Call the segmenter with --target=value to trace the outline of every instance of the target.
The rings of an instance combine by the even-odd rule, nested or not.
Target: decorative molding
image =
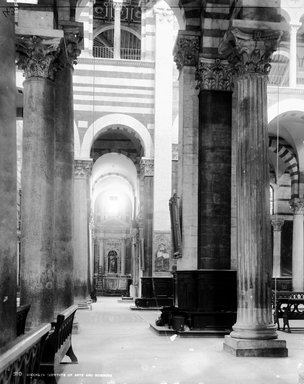
[[[174,61],[177,65],[177,69],[180,70],[185,66],[196,66],[198,62],[199,52],[199,35],[191,35],[182,33],[186,31],[179,31],[179,33],[175,45],[173,53],[174,55]]]
[[[77,177],[85,178],[91,176],[93,164],[93,161],[91,160],[76,160],[75,158],[74,163],[74,176]]]
[[[167,23],[173,22],[173,18],[174,14],[172,10],[168,8],[166,8],[154,7],[154,13],[156,17],[157,21],[161,22],[165,21],[169,22]]]
[[[140,161],[140,170],[141,174],[143,177],[150,176],[154,176],[154,160],[152,159],[142,158]]]
[[[233,68],[228,62],[218,59],[212,60],[210,59],[200,58],[198,68],[196,72],[196,76],[197,84],[196,88],[203,90],[212,90],[231,91],[233,87]]]
[[[302,198],[295,198],[289,201],[289,203],[290,207],[295,215],[303,215],[304,213],[304,199]]]
[[[232,64],[237,75],[240,76],[251,74],[267,75],[271,68],[270,62],[272,53],[277,49],[282,33],[281,31],[264,31],[256,30],[251,33],[245,33],[236,28],[227,31],[219,47],[219,53],[225,57]]]
[[[60,38],[44,38],[37,36],[24,36],[16,35],[16,61],[18,68],[24,71],[25,78],[38,77],[51,79],[53,80],[56,69],[53,65],[59,51]]]
[[[285,220],[281,218],[273,218],[271,221],[271,223],[273,227],[274,231],[276,231],[280,232],[282,228],[282,227],[284,224]]]

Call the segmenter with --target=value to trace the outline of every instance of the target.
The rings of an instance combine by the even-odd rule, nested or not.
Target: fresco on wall
[[[154,248],[155,252],[154,259],[154,268],[155,272],[169,272],[170,270],[170,265],[171,243],[171,238],[169,234],[157,234],[154,238]]]

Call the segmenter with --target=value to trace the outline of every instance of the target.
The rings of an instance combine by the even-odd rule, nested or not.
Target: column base
[[[226,335],[225,340],[223,345],[223,349],[237,357],[288,357],[288,350],[286,347],[286,341],[284,340],[273,339],[263,340],[241,339],[232,338],[230,335]]]

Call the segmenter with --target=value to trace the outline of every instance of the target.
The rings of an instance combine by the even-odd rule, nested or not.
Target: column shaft
[[[92,165],[92,161],[80,160],[75,160],[74,187],[74,292],[75,302],[86,300],[89,292],[89,220],[90,198],[90,177]]]
[[[22,178],[22,208],[21,219],[22,223],[21,290],[21,304],[31,303],[31,310],[28,316],[29,325],[33,326],[53,320],[53,315],[55,299],[55,292],[54,287],[55,281],[53,251],[53,240],[54,218],[53,214],[54,204],[54,83],[48,79],[40,77],[32,77],[24,82],[24,108]]]
[[[299,25],[290,25],[290,49],[289,70],[289,86],[293,88],[295,88],[297,84],[297,36],[297,32],[301,24]]]
[[[291,202],[291,206],[294,212],[293,221],[293,233],[292,256],[292,285],[294,291],[303,291],[304,287],[304,259],[303,255],[304,247],[304,238],[303,240],[304,232],[303,220],[304,206],[304,199],[295,198]]]
[[[104,274],[104,243],[103,239],[100,239],[99,242],[99,273]]]
[[[126,255],[126,242],[124,237],[121,241],[121,272],[120,270],[121,275],[125,275],[125,265],[126,259],[125,261]]]
[[[281,276],[281,233],[282,227],[284,223],[284,220],[279,218],[274,218],[271,222],[271,223],[273,227],[273,272],[272,277],[276,278]]]
[[[73,304],[74,295],[73,288],[73,246],[72,242],[73,214],[73,177],[74,167],[73,162],[74,158],[73,105],[72,82],[72,66],[68,65],[57,73],[55,84],[55,108],[56,112],[55,119],[55,175],[54,232],[54,255],[56,275],[56,312],[59,312]]]
[[[122,1],[120,2],[116,0],[117,1],[114,0],[113,4],[114,8],[114,59],[120,59],[121,57],[120,51],[121,49],[121,17],[120,17],[122,6]]]
[[[15,51],[14,16],[5,17],[4,12],[0,14],[0,34],[1,38],[0,49],[0,155],[1,176],[0,191],[1,198],[0,201],[0,243],[1,247],[0,268],[0,348],[16,337],[16,296],[17,274],[17,231],[16,212],[17,208],[16,163],[16,103],[15,98],[16,94],[15,75]],[[1,9],[10,8],[9,4],[4,0],[0,0]]]

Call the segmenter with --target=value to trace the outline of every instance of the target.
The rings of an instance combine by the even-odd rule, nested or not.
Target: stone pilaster
[[[5,15],[3,10],[0,14],[0,34],[1,38],[0,49],[0,54],[1,58],[0,63],[0,164],[1,174],[0,193],[1,197],[0,202],[0,244],[1,248],[0,267],[0,348],[12,340],[16,337],[16,299],[17,277],[17,231],[16,218],[17,210],[16,161],[16,104],[15,97],[16,93],[15,76],[15,42],[14,17],[9,15]],[[4,0],[0,0],[1,10],[8,8],[9,11],[12,7]]]
[[[269,205],[268,136],[267,127],[267,75],[270,69],[270,61],[271,55],[276,48],[280,33],[275,31],[267,32],[258,31],[246,34],[234,28],[227,33],[220,48],[221,53],[226,55],[236,71],[237,91],[237,113],[238,117],[236,174],[237,182],[236,188],[237,204],[237,240],[238,262],[238,298],[237,321],[230,336],[225,337],[224,349],[238,356],[287,356],[286,341],[274,340],[277,338],[276,327],[273,323],[271,301],[271,280],[272,274]]]
[[[121,275],[125,275],[125,271],[126,257],[126,243],[125,238],[122,238],[121,241],[121,269],[120,273]]]
[[[43,38],[35,36],[17,36],[17,43],[16,50],[18,67],[23,70],[26,78],[24,85],[24,109],[23,132],[22,207],[21,219],[22,225],[21,244],[21,304],[31,303],[31,310],[28,316],[28,326],[35,326],[44,322],[48,322],[53,320],[56,297],[55,290],[56,278],[53,251],[54,217],[54,151],[55,147],[54,126],[54,117],[55,93],[53,80],[55,71],[54,63],[59,47],[59,38]]]
[[[196,78],[199,91],[199,136],[198,141],[199,153],[198,160],[199,164],[198,183],[198,269],[208,268],[230,269],[231,208],[231,145],[232,109],[232,67],[227,61],[213,60],[200,57]]]
[[[294,215],[293,218],[293,231],[292,254],[292,283],[294,291],[303,291],[304,287],[304,266],[303,253],[304,249],[303,230],[304,198],[295,198],[289,202]]]
[[[143,263],[142,268],[144,276],[152,276],[152,266],[153,232],[153,199],[154,177],[154,160],[152,159],[142,158],[140,162],[140,172],[141,194],[140,200],[141,202],[141,210],[142,214],[141,223],[140,223],[143,229],[143,236],[144,248]]]
[[[180,201],[182,213],[182,238],[183,236],[182,251],[184,257],[177,259],[177,268],[180,270],[193,270],[197,269],[197,246],[198,224],[198,138],[199,116],[199,103],[198,92],[196,89],[195,76],[199,53],[199,34],[191,31],[179,31],[176,43],[174,49],[174,60],[179,70],[179,134],[178,157],[178,194],[181,198]]]
[[[172,98],[173,89],[172,85],[173,77],[172,61],[173,39],[173,11],[169,8],[160,8],[158,3],[154,6],[155,22],[155,115],[154,138],[154,189],[153,196],[154,200],[153,219],[153,232],[161,232],[168,233],[170,230],[170,215],[168,202],[172,193]],[[154,255],[156,250],[152,250]]]
[[[281,233],[284,222],[284,219],[277,217],[273,217],[271,221],[271,224],[273,228],[273,272],[272,277],[276,278],[281,276]]]
[[[72,80],[73,72],[73,66],[77,61],[77,57],[80,53],[79,45],[80,41],[78,28],[65,28],[65,35],[61,42],[61,50],[55,62],[57,70],[55,77],[55,165],[54,172],[55,182],[54,187],[55,191],[54,210],[54,243],[53,248],[56,276],[56,302],[55,313],[59,312],[73,304],[74,299],[73,278],[73,214],[74,206],[73,202],[74,150],[74,135],[73,84]]]
[[[75,160],[74,163],[74,295],[76,303],[86,300],[89,292],[89,262],[90,264],[89,256],[89,224],[90,202],[90,178],[92,170],[92,160]]]
[[[289,59],[289,86],[293,88],[295,88],[297,84],[297,33],[299,29],[302,25],[301,23],[297,24],[291,24],[290,27],[290,52]]]

